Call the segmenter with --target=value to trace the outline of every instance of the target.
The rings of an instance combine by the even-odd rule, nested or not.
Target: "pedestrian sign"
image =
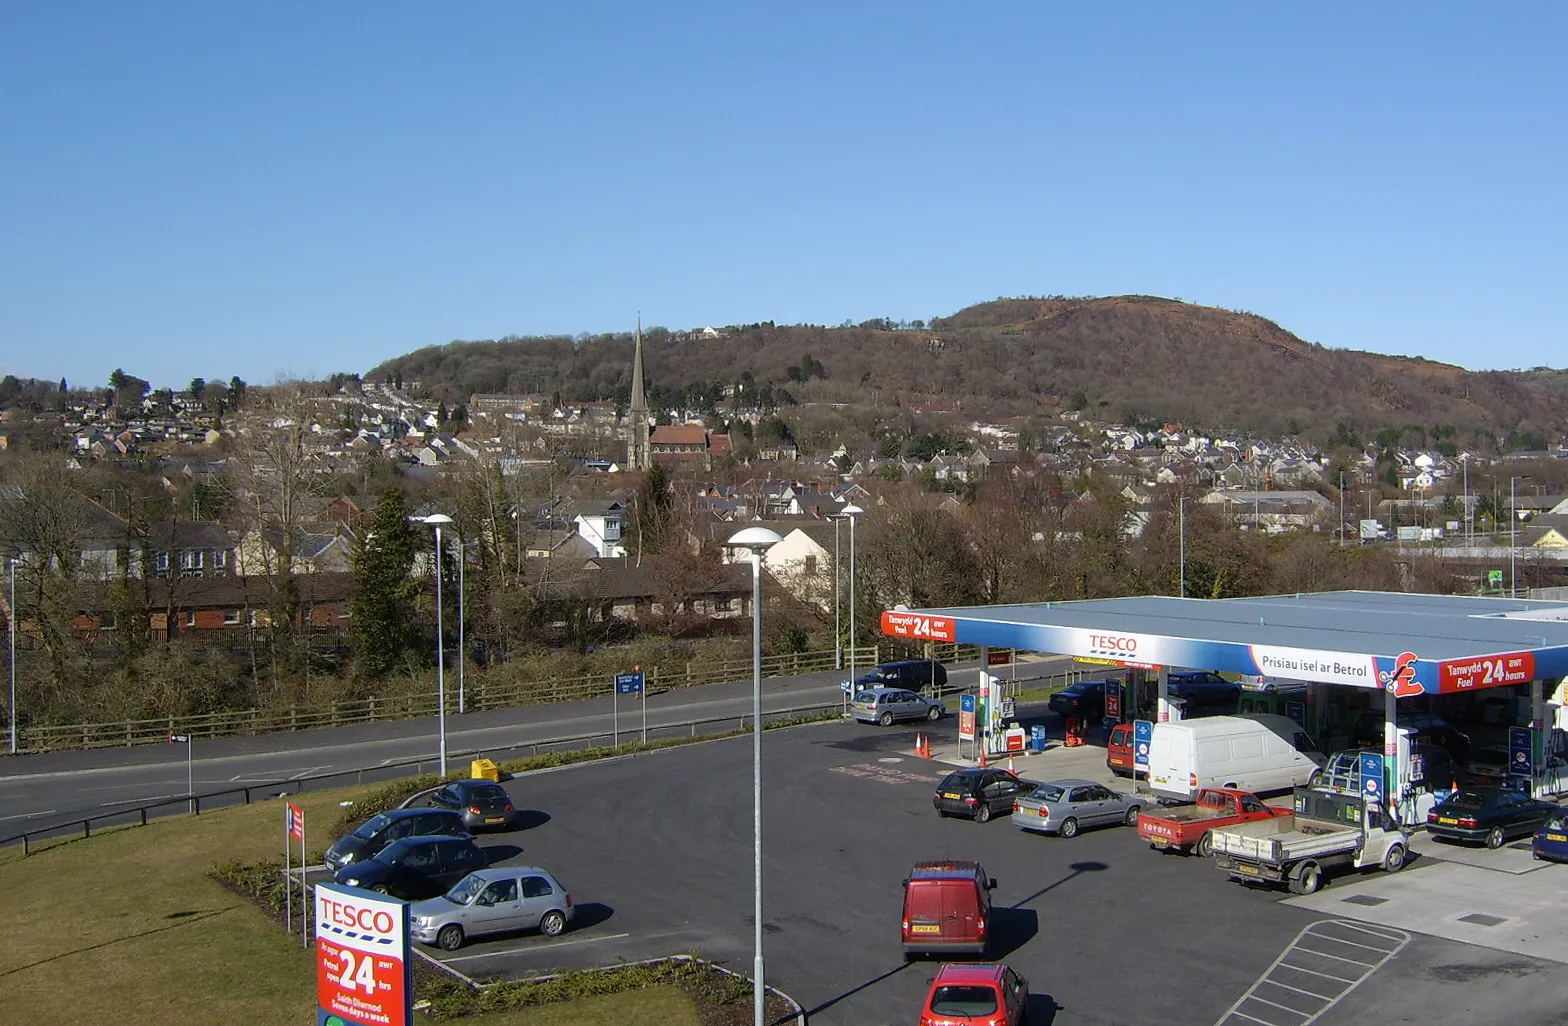
[[[975,694],[962,694],[960,698],[959,729],[959,740],[974,740],[976,736],[976,723],[977,701]]]
[[[1150,763],[1150,749],[1152,741],[1153,722],[1145,720],[1137,720],[1134,724],[1134,762],[1135,768],[1147,771]]]

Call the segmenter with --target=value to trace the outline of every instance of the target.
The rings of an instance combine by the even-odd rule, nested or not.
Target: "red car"
[[[1025,1020],[1028,1001],[1028,983],[1004,964],[945,964],[938,971],[922,1010],[918,1026],[1017,1026]]]

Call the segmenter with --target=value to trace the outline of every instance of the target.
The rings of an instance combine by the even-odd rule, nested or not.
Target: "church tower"
[[[628,412],[627,469],[633,471],[645,471],[651,469],[652,463],[649,441],[649,420],[647,403],[644,388],[644,368],[643,345],[639,316],[636,335],[630,403]]]

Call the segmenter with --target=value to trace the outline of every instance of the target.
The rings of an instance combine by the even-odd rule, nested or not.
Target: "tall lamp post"
[[[1517,522],[1516,482],[1520,478],[1516,476],[1510,478],[1510,512],[1511,518],[1510,529],[1509,598],[1517,598],[1516,568]]]
[[[17,561],[14,557],[7,560],[10,580],[9,607],[9,635],[10,710],[9,743],[10,754],[14,755],[18,753],[18,727],[16,673],[16,642],[17,612],[15,598],[15,570]]]
[[[436,610],[438,673],[438,737],[439,771],[443,779],[447,772],[447,750],[445,724],[444,659],[444,647],[441,580],[443,550],[442,527],[455,523],[452,517],[439,513],[414,518],[434,528],[435,548]]]
[[[763,551],[782,540],[779,534],[766,528],[752,527],[737,532],[726,544],[731,547],[748,549],[751,553],[753,584],[753,657],[754,679],[753,710],[754,875],[754,1026],[764,1026],[765,988],[763,940],[761,740],[762,736],[761,679],[761,564]]]
[[[464,576],[466,563],[467,544],[459,533],[459,545],[458,549],[459,559],[458,643],[459,651],[458,679],[459,695],[459,714],[465,713],[465,671],[466,657],[465,636],[466,592]]]
[[[835,669],[843,669],[843,642],[840,612],[840,589],[842,573],[840,550],[840,518],[834,515],[835,537],[834,562],[834,602],[835,624]]]
[[[858,639],[856,615],[856,557],[855,530],[856,518],[865,511],[851,502],[841,510],[839,515],[848,520],[850,527],[849,598],[849,634],[848,638],[849,656],[849,674],[852,692],[855,678],[856,664],[856,644]]]

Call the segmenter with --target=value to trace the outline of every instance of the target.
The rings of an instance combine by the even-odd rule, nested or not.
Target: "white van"
[[[1260,793],[1287,790],[1306,783],[1326,760],[1306,731],[1289,717],[1271,714],[1252,714],[1240,716],[1221,716],[1155,724],[1150,742],[1148,783],[1158,797],[1189,802],[1204,787],[1230,787]]]

